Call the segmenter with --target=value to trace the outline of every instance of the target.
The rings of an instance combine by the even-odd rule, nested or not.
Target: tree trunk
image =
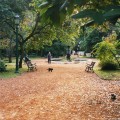
[[[9,59],[9,63],[12,63],[12,58],[11,54],[9,54],[8,59]]]
[[[9,56],[8,54],[9,63],[12,63],[12,39],[10,39],[9,48]]]
[[[1,50],[0,51],[0,59],[2,59]]]
[[[20,47],[21,50],[20,51],[19,57],[20,56],[19,64],[19,68],[22,68],[22,61],[24,57],[24,49],[22,44]]]
[[[23,57],[20,57],[19,64],[19,68],[22,68],[22,61]]]

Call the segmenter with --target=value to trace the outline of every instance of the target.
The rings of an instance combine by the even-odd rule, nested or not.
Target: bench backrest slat
[[[93,67],[94,66],[96,62],[91,62],[91,66]]]

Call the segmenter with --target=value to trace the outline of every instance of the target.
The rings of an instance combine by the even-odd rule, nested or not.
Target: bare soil
[[[81,60],[77,65],[73,62],[52,62],[52,64],[48,64],[45,59],[37,59],[32,62],[36,62],[38,70],[33,72],[27,72],[17,77],[9,79],[0,79],[0,120],[120,120],[120,81],[109,81],[100,79],[95,73],[89,73],[85,72],[85,68],[86,62]],[[111,95],[112,93],[116,94],[117,99],[115,101],[111,101]],[[47,72],[49,67],[53,67],[53,72]]]

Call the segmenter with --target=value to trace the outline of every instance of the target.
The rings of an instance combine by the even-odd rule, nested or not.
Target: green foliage
[[[57,39],[63,42],[63,43],[72,47],[75,45],[76,39],[77,37],[78,39],[79,31],[80,31],[79,26],[79,21],[77,21],[73,20],[68,17],[64,23],[62,28],[56,28],[56,38],[59,38]]]
[[[96,6],[92,7],[94,6],[90,6],[89,8],[85,7],[87,8],[72,16],[72,17],[76,19],[85,18],[92,18],[90,19],[94,20],[95,23],[101,24],[106,21],[109,21],[113,23],[114,20],[116,24],[118,17],[119,19],[120,14],[119,10],[120,12],[120,10],[119,6],[115,5],[114,6],[112,2],[110,5],[109,4],[108,6],[106,2],[106,7],[105,8],[100,6],[96,8]]]
[[[105,18],[104,18],[102,13],[100,12],[95,11],[97,10],[91,9],[86,9],[86,10],[79,12],[79,13],[72,16],[73,18],[78,19],[82,18],[91,17],[95,22],[100,24],[103,23],[104,20],[105,22]]]
[[[82,5],[88,0],[75,0],[75,4]]]
[[[100,59],[100,63],[101,69],[106,70],[113,70],[118,68],[118,64],[115,60],[115,56],[113,55],[116,55],[116,49],[114,44],[109,42],[110,41],[103,41],[95,45],[94,49],[96,52],[94,53],[96,53],[98,58]]]
[[[52,45],[52,41],[56,38],[56,35],[55,28],[50,26],[49,24],[48,26],[47,26],[42,30],[40,34],[35,35],[33,38],[29,39],[26,43],[26,47],[27,51],[34,50],[39,50],[43,48],[43,46],[48,45],[48,46]]]
[[[0,72],[2,72],[6,71],[6,66],[4,62],[5,61],[0,60]]]
[[[120,15],[120,8],[118,7],[115,8],[110,10],[104,14],[104,16],[109,17],[113,17],[114,16],[115,17]]]
[[[48,52],[50,51],[51,52],[53,57],[58,57],[66,55],[66,51],[67,47],[64,43],[59,40],[54,40],[51,46],[44,46],[44,50],[43,48],[42,53],[43,55],[41,56],[47,56]]]
[[[102,60],[100,63],[100,66],[102,70],[114,70],[118,69],[118,65],[116,61],[115,63],[115,60],[107,59],[106,60]]]
[[[41,18],[42,22],[45,23],[49,22],[54,21],[54,25],[56,25],[61,24],[63,20],[64,20],[66,15],[67,15],[66,13],[66,9],[64,8],[60,10],[60,8],[62,5],[63,3],[64,5],[64,0],[60,1],[62,0],[59,0],[55,1],[57,0],[52,1],[54,0],[48,1],[50,0],[42,1],[33,0],[31,6],[34,6],[37,12],[38,11],[40,12],[42,17]]]
[[[0,20],[0,30],[2,30],[6,31],[4,30],[9,31],[6,29],[10,29],[10,27],[11,25],[13,28],[14,24],[14,18],[16,14],[17,14],[21,15],[21,19],[23,17],[22,14],[22,12],[26,10],[26,8],[27,10],[29,6],[28,2],[29,4],[30,0],[26,1],[22,0],[11,0],[13,1],[7,0],[1,0],[0,3],[0,17],[1,15]],[[8,26],[9,23],[10,26]]]
[[[118,40],[115,44],[115,47],[118,49],[120,49],[120,42]]]
[[[49,21],[53,23],[54,24],[59,24],[63,23],[63,22],[68,14],[71,15],[73,14],[75,10],[78,12],[74,13],[78,15],[74,15],[74,18],[81,18],[88,17],[92,19],[96,22],[100,24],[105,21],[108,20],[110,21],[114,19],[114,20],[117,19],[113,17],[117,17],[118,20],[120,14],[119,9],[119,4],[120,4],[119,0],[114,0],[116,1],[110,0],[97,1],[95,0],[69,0],[71,1],[65,0],[47,0],[42,2],[42,1],[33,0],[33,5],[38,11],[46,9],[42,15],[45,21]],[[60,13],[62,13],[64,17],[61,17]]]
[[[93,27],[87,27],[85,31],[82,33],[81,31],[80,35],[81,34],[78,40],[77,45],[79,44],[79,48],[77,49],[82,50],[83,50],[87,52],[91,52],[93,50],[93,46],[102,41],[102,35],[101,37],[100,33],[98,29],[94,29]]]
[[[93,50],[93,46],[100,42],[101,42],[102,39],[100,35],[99,36],[99,31],[96,29],[91,29],[91,31],[89,27],[87,31],[86,30],[84,45],[85,43],[85,49],[86,47],[85,51],[87,52],[91,52]]]
[[[0,49],[4,49],[8,47],[9,44],[9,40],[7,39],[2,39],[4,40],[0,40]]]
[[[113,55],[112,52],[115,54],[116,54],[116,49],[115,49],[115,46],[113,44],[106,41],[103,41],[99,43],[94,46],[94,49],[96,51],[95,53],[97,54],[97,57],[100,59],[100,61],[106,61],[106,60],[111,59],[112,60],[114,59],[114,56]],[[111,51],[113,51],[111,52]]]
[[[40,34],[35,35],[32,39],[29,39],[26,43],[26,47],[28,51],[31,50],[39,50],[43,48],[43,47],[48,45],[49,46],[50,46],[52,45],[52,41],[55,40],[60,40],[64,44],[68,45],[72,47],[75,45],[75,41],[78,36],[79,32],[79,25],[78,27],[79,22],[71,19],[67,19],[64,23],[63,27],[59,27],[48,25],[42,30]],[[44,25],[40,24],[42,28],[42,26]],[[23,30],[27,29],[27,27],[25,28],[25,25],[24,28],[26,29]],[[31,45],[32,43],[32,47]]]

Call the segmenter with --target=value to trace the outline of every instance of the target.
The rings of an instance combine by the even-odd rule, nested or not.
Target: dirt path
[[[78,64],[70,63],[72,64],[55,63],[55,62],[49,65],[43,60],[35,60],[38,66],[38,70],[35,72],[27,72],[15,78],[4,80],[0,80],[0,120],[120,120],[120,81],[105,81],[100,79],[96,74],[92,73],[87,73],[84,71],[85,67],[85,63],[86,62],[82,61]],[[111,92],[117,94],[117,100],[113,102],[110,99]],[[48,72],[46,68],[53,67],[53,72]]]

